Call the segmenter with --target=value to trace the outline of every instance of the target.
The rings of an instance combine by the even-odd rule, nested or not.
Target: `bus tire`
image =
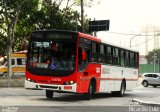
[[[91,100],[91,99],[95,92],[96,85],[94,81],[91,81],[89,85],[87,94],[85,94],[86,98],[86,100]]]
[[[124,96],[126,88],[126,84],[124,80],[121,82],[121,84],[120,91],[117,92],[117,96],[122,97]]]
[[[92,96],[92,91],[93,91],[92,87],[93,89],[91,82],[89,85],[87,94],[85,94],[86,100],[90,100]]]
[[[46,98],[51,99],[53,98],[54,91],[50,90],[46,90]]]

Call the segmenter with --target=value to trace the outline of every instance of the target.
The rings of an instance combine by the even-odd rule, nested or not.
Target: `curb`
[[[137,99],[132,99],[132,102],[136,102],[140,104],[141,105],[154,106],[156,106],[160,107],[160,103],[158,103],[151,101],[145,101]]]

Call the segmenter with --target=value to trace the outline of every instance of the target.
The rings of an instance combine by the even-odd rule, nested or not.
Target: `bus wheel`
[[[53,95],[54,91],[48,90],[46,90],[46,98],[51,99],[53,98]]]
[[[90,100],[93,94],[93,86],[91,82],[89,85],[88,92],[88,93],[84,95],[86,95],[86,99],[89,100]]]
[[[122,81],[120,91],[117,92],[117,94],[119,97],[123,97],[125,93],[126,87],[125,81]]]

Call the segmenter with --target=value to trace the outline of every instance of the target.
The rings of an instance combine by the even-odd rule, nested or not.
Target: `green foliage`
[[[6,36],[5,38],[4,34],[0,33],[0,55],[4,55],[4,54],[6,51],[6,44],[7,46],[6,40]]]
[[[79,6],[81,2],[81,0],[26,0],[26,1],[22,6],[17,21],[14,23],[15,15],[17,14],[17,9],[20,3],[22,3],[22,0],[1,0],[0,3],[0,51],[0,55],[4,55],[7,53],[6,49],[9,43],[8,42],[8,33],[6,33],[10,30],[11,31],[13,30],[14,34],[14,36],[12,32],[11,34],[15,38],[12,38],[13,43],[12,46],[13,51],[18,51],[26,49],[27,44],[26,40],[28,40],[31,32],[34,30],[52,29],[65,30],[80,31],[80,16],[79,12],[73,9],[72,8],[73,5],[77,5]],[[84,25],[85,31],[87,31],[89,19],[85,15],[84,20]],[[98,0],[84,0],[84,5],[86,6],[90,6],[94,3],[92,2]],[[67,6],[62,6],[62,3],[64,4]],[[11,24],[12,22],[15,24]],[[10,27],[10,29],[7,28]]]
[[[23,50],[22,45],[23,42],[24,44],[24,40],[28,40],[30,35],[31,31],[35,30],[52,29],[66,30],[79,31],[80,29],[80,22],[79,17],[80,19],[80,14],[76,11],[69,7],[68,6],[62,9],[59,5],[56,0],[43,0],[41,4],[40,3],[41,0],[26,0],[26,1],[22,8],[21,8],[19,17],[16,25],[14,30],[14,34],[13,48],[14,51],[18,51]],[[17,4],[22,1],[20,0],[7,0],[7,4],[3,4],[5,0],[1,0],[0,3],[0,28],[0,54],[4,54],[6,53],[7,43],[7,29],[8,31],[7,23],[7,21],[9,25],[16,13],[15,11],[17,7]],[[5,12],[4,9],[6,8],[9,15],[8,15],[10,19],[6,20],[5,16]]]
[[[98,1],[96,0],[83,0],[84,6],[91,7],[93,5],[93,1]],[[75,0],[76,4],[77,5],[81,5],[81,0]]]
[[[52,0],[47,0],[43,1],[41,10],[39,11],[41,14],[42,15],[41,18],[36,18],[38,19],[38,23],[36,24],[37,29],[53,29],[70,30],[74,30],[74,31],[78,29],[79,25],[78,26],[79,13],[70,8],[66,8],[60,9],[58,5],[57,6],[56,2],[52,2]],[[77,25],[77,29],[76,27]]]
[[[18,0],[4,0],[0,1],[0,7],[1,5],[0,9],[1,15],[0,17],[2,21],[1,22],[0,28],[1,26],[0,35],[2,44],[1,46],[0,46],[2,50],[1,54],[3,55],[5,54],[9,54],[9,50],[8,50],[9,48],[11,52],[11,48],[13,44],[15,38],[14,37],[15,31],[15,27],[17,23],[19,16],[20,12],[21,14],[21,9],[23,5],[27,0],[22,0],[24,1]],[[6,49],[6,51],[4,50],[2,49]],[[5,46],[2,45],[4,45],[5,43]]]
[[[24,50],[22,46],[24,45],[22,45],[27,39],[28,41],[29,36],[31,31],[35,29],[35,27],[33,25],[37,20],[31,18],[33,15],[33,17],[37,15],[35,15],[36,13],[38,8],[39,0],[27,0],[27,1],[23,7],[22,9],[19,17],[19,21],[17,23],[15,30],[15,36],[13,45],[13,47],[14,45],[13,50],[16,51]]]
[[[157,64],[160,63],[160,49],[155,49],[157,50],[150,51],[146,57],[148,64],[150,64],[154,63],[154,57],[155,55],[155,60]]]

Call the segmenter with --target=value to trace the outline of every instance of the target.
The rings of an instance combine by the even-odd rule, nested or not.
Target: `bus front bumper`
[[[25,87],[26,89],[41,90],[51,90],[59,92],[76,92],[76,90],[77,84],[75,83],[71,85],[62,85],[48,84],[44,84],[31,82],[27,80],[25,80]]]

